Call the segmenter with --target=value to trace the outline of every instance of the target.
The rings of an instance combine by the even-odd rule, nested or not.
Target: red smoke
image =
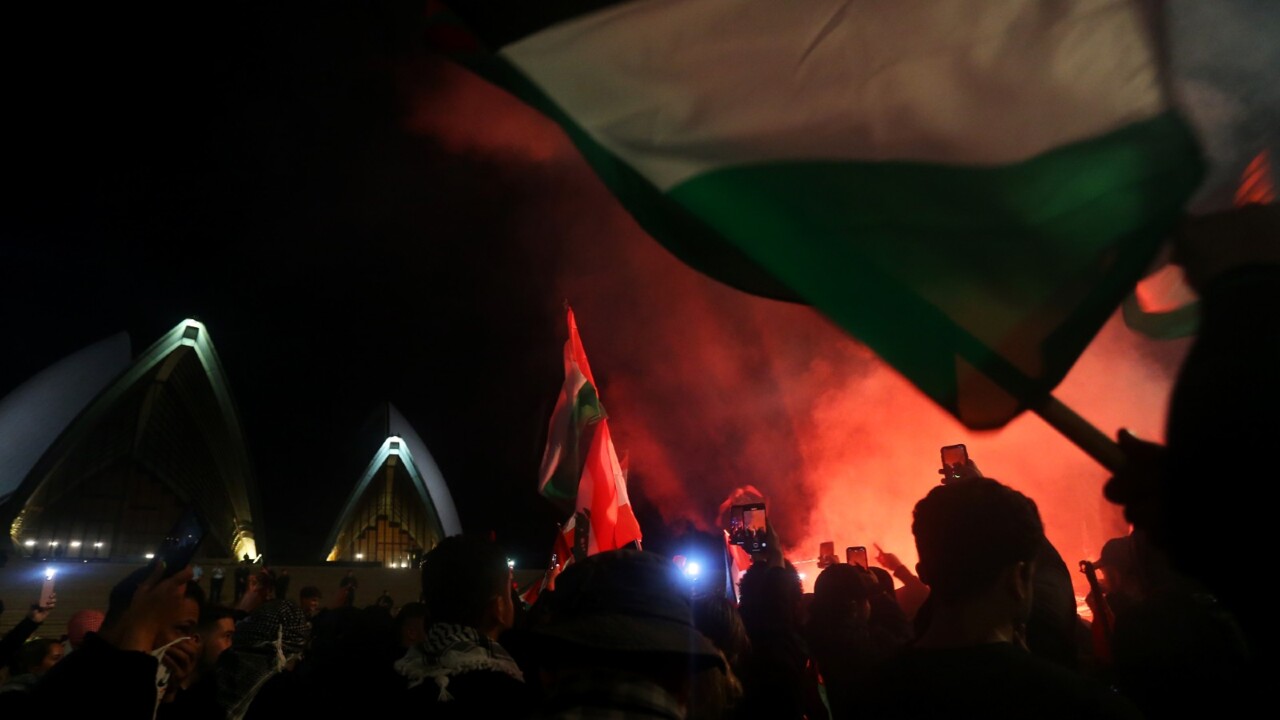
[[[631,461],[630,495],[656,505],[666,519],[687,518],[707,529],[715,524],[718,506],[735,487],[752,484],[767,496],[771,517],[793,561],[815,558],[820,541],[833,540],[837,547],[879,544],[912,565],[916,557],[910,529],[912,507],[939,479],[939,446],[963,442],[982,471],[1021,490],[1038,502],[1050,538],[1072,569],[1080,558],[1096,559],[1104,541],[1126,531],[1119,511],[1102,500],[1101,487],[1109,473],[1035,415],[1026,414],[997,432],[970,432],[867,350],[808,308],[755,298],[714,282],[683,265],[636,226],[550,121],[463,71],[442,64],[426,66],[415,80],[412,129],[456,152],[540,179],[537,197],[513,197],[503,212],[516,213],[522,241],[560,256],[557,296],[547,298],[548,308],[570,299],[619,448]],[[1149,439],[1162,439],[1162,424],[1172,376],[1187,344],[1142,340],[1113,318],[1059,389],[1058,397],[1111,436],[1121,426]]]

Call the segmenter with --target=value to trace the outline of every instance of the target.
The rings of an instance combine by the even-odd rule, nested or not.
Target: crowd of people
[[[1078,615],[1070,568],[1046,538],[1036,501],[970,464],[920,498],[910,519],[919,561],[914,571],[889,552],[877,552],[875,566],[829,562],[807,594],[773,533],[729,594],[713,581],[694,593],[670,557],[632,549],[595,553],[549,573],[547,588],[527,607],[515,590],[505,552],[492,540],[458,535],[441,541],[421,561],[421,598],[404,606],[354,604],[355,578],[344,579],[327,600],[312,586],[290,595],[280,575],[251,573],[233,608],[211,600],[188,568],[167,568],[159,561],[122,579],[99,611],[78,611],[68,626],[66,646],[40,633],[49,607],[35,607],[0,643],[10,674],[0,691],[0,717],[246,718],[364,716],[448,718],[799,718],[984,717],[1123,718],[1242,712],[1264,706],[1261,656],[1272,639],[1271,611],[1254,581],[1269,507],[1230,488],[1257,475],[1275,436],[1280,334],[1275,280],[1280,279],[1280,215],[1276,206],[1246,208],[1187,223],[1179,239],[1179,257],[1203,299],[1202,329],[1174,387],[1165,447],[1120,433],[1126,463],[1105,486],[1107,498],[1123,507],[1134,531],[1105,544],[1090,572],[1092,623]]]

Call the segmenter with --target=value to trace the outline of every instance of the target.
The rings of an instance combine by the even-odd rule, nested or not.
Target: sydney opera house
[[[11,559],[143,563],[185,508],[195,508],[208,530],[198,558],[205,563],[232,562],[264,553],[264,523],[259,488],[236,403],[208,328],[195,320],[186,320],[136,354],[127,333],[112,336],[67,356],[11,391],[0,403],[0,522],[7,531],[0,540],[0,553]],[[351,479],[351,491],[327,538],[314,538],[315,563],[376,563],[381,567],[407,567],[445,536],[461,532],[458,514],[443,477],[419,435],[391,403],[383,403],[352,446],[368,457],[364,470]]]

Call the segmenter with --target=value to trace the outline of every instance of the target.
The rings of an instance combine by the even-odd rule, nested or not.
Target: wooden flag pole
[[[1046,395],[1044,401],[1039,405],[1032,408],[1040,417],[1086,452],[1104,467],[1113,472],[1120,470],[1124,464],[1124,456],[1117,443],[1066,405],[1052,395]]]

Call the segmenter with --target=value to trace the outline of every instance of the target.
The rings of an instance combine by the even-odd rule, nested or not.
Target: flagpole
[[[1049,424],[1077,445],[1105,468],[1113,472],[1118,471],[1124,464],[1124,456],[1117,443],[1069,407],[1052,395],[1046,395],[1044,401],[1031,409]]]

